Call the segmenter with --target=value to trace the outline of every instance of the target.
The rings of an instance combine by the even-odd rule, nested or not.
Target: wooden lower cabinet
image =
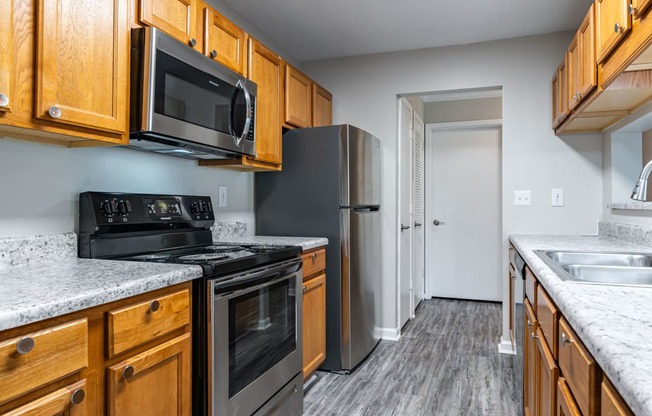
[[[303,350],[303,370],[304,380],[308,379],[319,367],[324,361],[326,357],[326,301],[325,248],[307,252],[302,254],[303,270],[303,324],[302,328]]]
[[[528,299],[524,299],[524,307],[526,319],[524,320],[523,353],[523,372],[524,416],[531,416],[535,414],[536,400],[536,390],[535,369],[537,353],[535,339],[535,335],[538,325],[534,311]]]
[[[552,354],[545,340],[544,334],[540,327],[536,329],[536,344],[537,352],[535,358],[535,390],[536,398],[535,415],[540,416],[550,416],[554,415],[556,410],[557,388],[557,383],[559,376],[559,369]]]
[[[86,380],[82,380],[77,382],[34,400],[16,409],[3,414],[2,416],[22,416],[53,415],[82,416],[91,415],[87,408],[86,391]]]
[[[191,415],[191,345],[190,334],[185,334],[123,361],[112,366],[108,369],[108,414],[112,416],[173,415]]]
[[[634,416],[634,412],[631,412],[620,396],[613,387],[609,381],[605,378],[602,383],[601,388],[601,416]]]
[[[557,398],[558,402],[557,407],[556,416],[582,416],[582,414],[574,399],[566,380],[562,377],[563,378],[559,378],[557,389]]]

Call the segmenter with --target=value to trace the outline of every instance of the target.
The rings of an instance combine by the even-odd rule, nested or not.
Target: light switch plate
[[[218,205],[221,207],[226,207],[227,205],[227,187],[225,186],[219,186],[218,189]]]
[[[518,190],[514,191],[514,206],[531,206],[531,191],[529,190]]]
[[[564,193],[563,189],[552,189],[551,196],[551,206],[556,207],[563,207],[564,205]]]

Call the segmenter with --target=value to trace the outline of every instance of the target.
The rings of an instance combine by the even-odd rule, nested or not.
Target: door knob
[[[445,222],[440,221],[437,219],[436,218],[433,222],[433,225],[437,226],[442,225],[446,224],[445,223]]]
[[[402,224],[401,225],[401,231],[404,231],[410,228],[410,226],[406,226]]]
[[[415,228],[423,226],[422,225],[422,223],[417,223],[415,222],[414,224]]]

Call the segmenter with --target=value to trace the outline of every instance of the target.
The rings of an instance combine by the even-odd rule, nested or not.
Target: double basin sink
[[[579,283],[652,287],[652,254],[638,253],[617,253],[558,251],[544,251],[540,250],[534,252],[564,280]]]

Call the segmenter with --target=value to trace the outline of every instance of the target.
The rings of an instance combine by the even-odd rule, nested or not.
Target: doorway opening
[[[416,310],[422,299],[434,297],[496,301],[502,301],[501,257],[502,237],[502,87],[491,87],[479,89],[433,92],[400,96],[398,104],[398,207],[397,224],[398,232],[397,293],[399,328],[416,315]]]

